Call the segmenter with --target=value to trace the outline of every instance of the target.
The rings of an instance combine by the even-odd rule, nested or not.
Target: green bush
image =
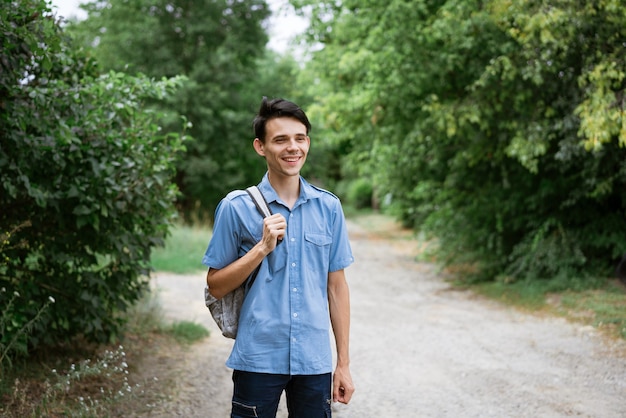
[[[347,149],[346,166],[358,167],[359,176],[372,178],[379,196],[392,196],[390,210],[401,218],[403,224],[420,230],[438,242],[438,260],[448,265],[462,265],[475,274],[472,279],[493,280],[503,274],[515,274],[518,279],[554,277],[607,276],[621,258],[626,247],[626,119],[624,115],[626,80],[626,58],[623,41],[626,36],[626,9],[619,0],[591,2],[563,1],[448,0],[437,2],[408,2],[401,0],[371,0],[366,7],[354,7],[358,2],[299,1],[299,7],[308,7],[314,19],[310,28],[315,41],[324,43],[306,68],[316,79],[310,84],[318,99],[315,114],[322,116],[324,136]]]
[[[373,187],[371,181],[364,179],[358,179],[351,182],[348,187],[348,202],[353,205],[356,209],[360,209],[371,208],[372,206]]]
[[[177,191],[172,181],[176,159],[183,147],[183,136],[163,133],[157,123],[158,116],[145,107],[145,100],[160,100],[172,92],[181,80],[175,79],[155,82],[144,77],[133,77],[113,72],[100,77],[94,62],[72,46],[50,14],[45,1],[6,2],[0,9],[1,48],[0,55],[0,208],[0,287],[7,289],[0,294],[0,305],[5,309],[9,297],[17,292],[21,295],[4,314],[11,318],[0,338],[4,345],[20,332],[20,344],[30,347],[67,341],[79,334],[96,341],[107,341],[115,337],[123,321],[119,314],[140,297],[146,286],[151,248],[162,243],[167,232]],[[57,301],[43,312],[28,334],[21,331],[50,297]]]

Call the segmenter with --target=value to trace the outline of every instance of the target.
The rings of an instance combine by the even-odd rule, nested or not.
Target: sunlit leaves
[[[374,0],[363,2],[296,2],[327,14],[315,14],[325,45],[307,68],[321,79],[312,89],[322,92],[315,108],[334,143],[350,145],[347,159],[359,176],[368,175],[381,196],[392,196],[391,205],[405,222],[432,233],[441,243],[441,258],[448,262],[467,262],[487,276],[501,271],[510,263],[533,266],[532,275],[575,274],[609,266],[626,244],[614,231],[618,230],[626,237],[624,186],[626,182],[626,79],[626,8],[617,0],[586,2],[570,0],[546,1],[503,0],[479,1],[441,0],[388,1]],[[561,254],[564,260],[561,266],[546,266]],[[548,258],[534,252],[538,248],[551,252]],[[554,238],[554,233],[569,237],[566,241]],[[525,254],[537,255],[535,265]]]
[[[626,67],[619,67],[615,61],[610,62],[603,61],[597,64],[587,76],[581,80],[581,85],[586,91],[586,99],[577,107],[576,112],[581,118],[580,132],[586,149],[597,151],[604,144],[617,138],[621,147],[626,147]]]

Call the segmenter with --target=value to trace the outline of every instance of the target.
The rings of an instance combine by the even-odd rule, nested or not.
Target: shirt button
[[[296,263],[292,263],[292,267],[295,267],[296,265]]]
[[[297,313],[293,313],[293,317],[296,318],[297,318],[298,314]]]
[[[291,242],[295,242],[295,238],[292,237],[290,240]]]
[[[293,290],[293,292],[297,292],[298,289],[294,287]]]
[[[297,340],[295,337],[291,339],[293,340],[292,341],[295,343]]]

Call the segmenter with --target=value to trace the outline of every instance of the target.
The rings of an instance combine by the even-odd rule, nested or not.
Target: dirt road
[[[356,392],[350,405],[333,405],[333,416],[337,418],[476,417],[573,417],[626,418],[626,360],[623,342],[607,341],[591,328],[567,322],[559,318],[547,318],[520,312],[462,291],[453,290],[436,272],[431,264],[414,262],[415,243],[411,241],[375,239],[351,222],[349,226],[356,263],[346,270],[352,297],[351,365]],[[220,335],[203,303],[202,296],[204,276],[200,274],[191,276],[159,274],[155,279],[166,314],[170,319],[197,321],[211,329],[211,336],[180,355],[180,375],[173,400],[152,411],[151,416],[168,417],[175,416],[221,418],[230,416],[231,372],[223,365],[233,343]],[[278,417],[287,417],[286,408],[281,404]]]

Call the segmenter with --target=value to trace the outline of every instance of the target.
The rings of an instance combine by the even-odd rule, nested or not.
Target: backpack
[[[220,299],[217,299],[210,294],[208,286],[206,286],[204,291],[205,297],[205,303],[209,310],[213,318],[225,337],[235,339],[237,333],[240,310],[247,292],[253,284],[260,267],[260,264],[242,285],[230,292]],[[252,199],[257,209],[264,219],[272,214],[264,197],[257,186],[252,186],[245,189]]]

